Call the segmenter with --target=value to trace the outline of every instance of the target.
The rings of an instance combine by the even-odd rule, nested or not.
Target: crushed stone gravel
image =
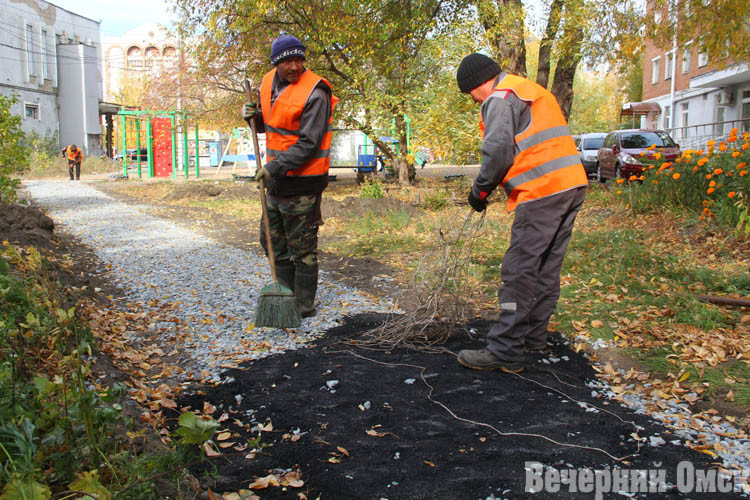
[[[333,281],[321,270],[316,304],[317,316],[304,319],[298,329],[254,328],[254,316],[260,290],[271,282],[268,260],[263,256],[228,246],[168,221],[150,215],[147,205],[127,205],[85,183],[64,181],[25,181],[22,186],[35,202],[44,207],[62,231],[74,236],[93,249],[104,265],[110,281],[127,292],[130,301],[140,308],[159,310],[169,309],[178,322],[156,322],[156,327],[165,331],[179,329],[177,336],[183,340],[183,353],[190,356],[189,366],[183,366],[183,376],[193,377],[200,372],[202,381],[217,383],[222,381],[221,372],[242,362],[299,347],[313,340],[332,327],[340,325],[344,317],[365,312],[391,312],[395,310],[392,302],[374,297]]]

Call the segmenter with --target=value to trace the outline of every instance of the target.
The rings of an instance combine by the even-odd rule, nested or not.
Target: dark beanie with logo
[[[305,55],[306,49],[299,39],[291,35],[281,35],[272,42],[270,60],[274,66],[287,59],[294,57],[300,57],[305,60]]]
[[[499,74],[502,70],[498,64],[488,56],[478,53],[474,53],[465,57],[461,62],[458,68],[456,77],[459,89],[463,93],[468,93],[492,78]]]

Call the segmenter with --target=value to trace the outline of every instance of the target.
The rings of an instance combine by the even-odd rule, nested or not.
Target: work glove
[[[474,211],[482,213],[486,209],[488,202],[479,198],[474,196],[473,191],[474,190],[470,190],[468,197],[468,202]]]
[[[248,122],[252,119],[257,115],[259,111],[257,103],[251,102],[249,103],[245,103],[242,108],[242,115],[244,120]]]
[[[259,183],[262,178],[263,180],[265,185],[269,182],[270,178],[270,174],[266,168],[262,166],[262,168],[258,170],[255,176],[255,181]]]

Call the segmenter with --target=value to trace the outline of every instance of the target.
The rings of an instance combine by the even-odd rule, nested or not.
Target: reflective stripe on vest
[[[497,85],[491,98],[503,98],[509,91],[514,93],[518,98],[530,104],[531,118],[528,128],[515,135],[515,142],[519,150],[509,170],[501,183],[508,196],[507,211],[511,211],[520,203],[550,196],[576,187],[588,185],[588,181],[568,125],[554,96],[548,91],[537,84],[521,77],[507,75]],[[484,133],[484,124],[480,117],[480,127]]]
[[[325,79],[315,74],[309,70],[305,70],[297,82],[286,86],[271,105],[272,85],[276,70],[275,68],[264,76],[261,86],[261,107],[266,130],[266,153],[268,162],[298,142],[301,116],[308,98],[321,80],[330,88],[330,83]],[[330,149],[332,138],[332,129],[333,111],[338,99],[331,93],[331,105],[327,130],[318,149],[301,167],[286,173],[287,176],[314,176],[327,174],[330,164]]]

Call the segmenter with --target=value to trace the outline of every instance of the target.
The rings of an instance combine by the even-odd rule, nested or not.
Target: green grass
[[[686,382],[693,382],[700,381],[706,388],[706,394],[711,397],[723,400],[730,389],[733,393],[735,403],[746,407],[750,406],[750,371],[750,365],[739,361],[730,361],[715,367],[700,367],[688,364],[675,364],[665,358],[674,352],[668,347],[661,347],[643,351],[631,349],[627,352],[636,359],[650,371],[660,376],[665,376],[670,372],[674,373],[681,369],[690,374]]]

